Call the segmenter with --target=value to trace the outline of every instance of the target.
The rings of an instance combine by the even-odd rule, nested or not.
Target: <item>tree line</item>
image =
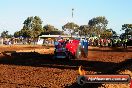
[[[53,35],[64,35],[66,30],[70,31],[70,34],[73,35],[78,34],[76,35],[83,36],[95,36],[105,38],[107,37],[108,38],[112,37],[113,35],[117,35],[116,30],[115,32],[112,28],[108,28],[107,26],[108,24],[108,20],[103,16],[101,16],[95,17],[89,20],[87,25],[83,25],[79,26],[79,25],[73,22],[69,22],[62,26],[62,31],[56,28],[52,25],[48,24],[43,26],[42,25],[43,22],[39,16],[29,16],[31,17],[27,17],[23,23],[23,28],[19,31],[17,31],[13,34],[15,35],[10,35],[9,36],[8,31],[4,31],[1,33],[1,37],[5,38],[6,37],[17,37],[32,38],[36,38],[41,35],[50,35],[48,34]],[[124,35],[132,35],[132,24],[123,24],[121,29],[125,31]]]
[[[14,33],[14,37],[20,37],[21,36],[25,38],[36,38],[40,35],[45,34],[62,34],[62,32],[58,30],[58,29],[51,25],[46,25],[42,27],[42,19],[41,21],[40,17],[36,16],[34,17],[29,17],[25,20],[23,24],[24,24],[22,29],[21,30]]]

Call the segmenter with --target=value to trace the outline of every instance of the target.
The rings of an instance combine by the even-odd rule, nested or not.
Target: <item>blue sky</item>
[[[108,28],[112,28],[114,30],[119,34],[123,32],[124,31],[120,31],[122,25],[128,23],[132,23],[132,0],[1,0],[0,3],[0,33],[5,30],[8,30],[12,35],[15,31],[19,31],[22,28],[24,20],[28,17],[31,16],[39,16],[42,20],[43,21],[43,25],[49,24],[53,25],[57,28],[61,29],[62,25],[67,24],[65,23],[70,22],[72,21],[78,24],[79,25],[84,25],[88,24],[88,21],[94,17],[101,16],[105,16],[109,22],[108,24]],[[74,16],[72,20],[71,11],[72,13],[71,9],[74,8]]]

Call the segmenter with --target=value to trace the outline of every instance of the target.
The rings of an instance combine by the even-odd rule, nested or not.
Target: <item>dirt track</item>
[[[82,65],[88,74],[93,74],[90,72],[100,73],[104,73],[117,67],[122,62],[130,58],[132,58],[132,48],[130,48],[126,50],[120,48],[116,49],[106,48],[90,47],[89,49],[88,58],[83,58],[83,60],[73,60],[69,61],[65,60],[52,60],[52,54],[46,54],[49,53],[53,53],[53,48],[49,48],[42,46],[1,46],[0,48],[0,52],[7,51],[13,51],[17,50],[18,52],[23,51],[32,51],[31,55],[30,57],[24,56],[26,57],[17,57],[5,56],[1,54],[0,65],[0,88],[62,88],[78,88],[78,86],[76,82],[76,79],[79,74],[78,73],[78,66]],[[32,56],[34,52],[33,53],[34,49],[37,52],[42,53],[36,57],[34,56]],[[93,85],[87,85],[86,88],[89,86],[93,86]],[[97,86],[94,86],[95,87],[93,88],[97,88]]]

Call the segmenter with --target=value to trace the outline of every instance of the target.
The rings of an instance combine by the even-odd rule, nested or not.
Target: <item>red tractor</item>
[[[62,40],[56,41],[59,43],[57,44],[59,45],[55,46],[54,56],[55,58],[59,58],[74,59],[79,58],[83,55],[81,54],[85,54],[83,48],[82,49],[80,42],[81,44],[80,40],[76,39],[72,39],[74,40],[66,41]]]

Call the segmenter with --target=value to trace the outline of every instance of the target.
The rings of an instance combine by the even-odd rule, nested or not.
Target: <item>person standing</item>
[[[127,48],[127,44],[125,43],[127,43],[127,39],[123,39],[123,47],[126,48]]]
[[[54,42],[55,48],[56,50],[58,47],[59,43],[56,39]]]
[[[125,48],[127,48],[127,45],[128,39],[125,39]]]
[[[110,46],[110,41],[111,43],[110,39],[107,39],[108,45],[109,48]]]
[[[89,56],[88,55],[88,41],[85,37],[84,42],[84,49],[85,57]]]

